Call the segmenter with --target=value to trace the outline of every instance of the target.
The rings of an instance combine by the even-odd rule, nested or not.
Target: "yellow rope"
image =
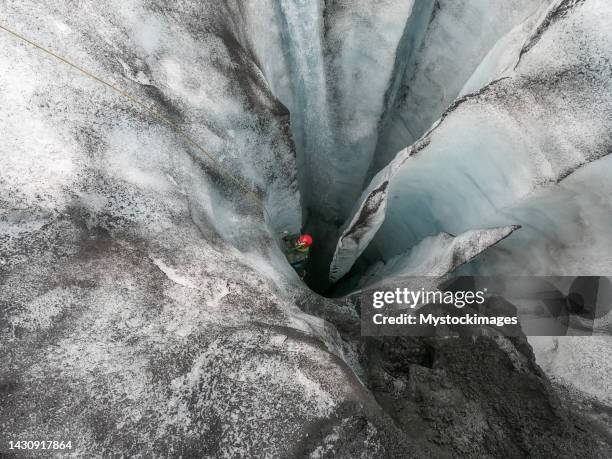
[[[270,222],[272,222],[271,216],[268,212],[262,199],[249,187],[237,178],[214,157],[209,153],[197,142],[182,130],[178,125],[155,109],[151,107],[132,95],[111,83],[99,77],[82,67],[61,56],[37,43],[14,31],[0,24],[0,28],[11,35],[24,42],[57,59],[83,74],[104,85],[132,102],[161,121],[167,124],[189,143],[215,163],[220,171],[228,178],[236,184],[247,194],[252,196],[262,207]]]

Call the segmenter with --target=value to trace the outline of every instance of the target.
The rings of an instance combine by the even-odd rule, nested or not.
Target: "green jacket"
[[[300,235],[287,235],[282,237],[285,244],[285,253],[288,260],[291,265],[295,268],[300,268],[304,267],[309,257],[309,247],[300,250],[295,246]]]

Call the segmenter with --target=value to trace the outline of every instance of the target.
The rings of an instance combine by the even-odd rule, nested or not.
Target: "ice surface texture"
[[[346,219],[342,266],[349,266],[366,246],[372,246],[372,262],[397,258],[397,275],[414,268],[411,253],[427,252],[427,272],[443,273],[509,233],[508,224],[524,225],[501,244],[517,244],[494,257],[534,260],[552,256],[541,244],[526,254],[539,230],[559,245],[557,258],[588,253],[603,264],[609,202],[609,162],[579,167],[610,150],[603,120],[609,113],[607,80],[602,74],[609,51],[610,5],[604,1],[562,2],[563,15],[549,17],[541,1],[199,1],[61,1],[2,1],[0,21],[109,80],[163,113],[260,197],[252,200],[175,130],[108,89],[8,35],[0,33],[0,345],[0,455],[6,456],[9,439],[72,439],[74,456],[141,455],[147,457],[374,457],[516,456],[604,455],[590,425],[567,409],[537,365],[527,341],[484,337],[477,340],[365,340],[359,335],[357,306],[349,300],[328,300],[304,288],[276,244],[279,230],[299,231],[302,208],[321,217],[335,232]],[[356,204],[365,183],[397,152],[421,136],[465,87],[475,94],[452,106],[435,129],[396,158]],[[566,363],[551,358],[553,371],[563,374]],[[510,32],[526,36],[526,52]],[[508,67],[509,78],[490,84]],[[383,189],[378,181],[385,173],[389,183]],[[354,204],[367,212],[350,214]],[[265,220],[261,200],[272,217]]]
[[[484,75],[499,68],[490,61],[509,61],[498,48],[487,58],[483,69],[477,69],[471,81],[493,82],[458,98],[426,134],[415,143],[399,152],[392,162],[376,175],[360,200],[357,213],[385,186],[385,202],[378,203],[376,213],[367,218],[349,223],[343,233],[359,234],[360,242],[348,257],[346,237],[341,237],[331,272],[345,272],[364,250],[369,261],[387,260],[404,252],[424,238],[444,231],[457,234],[467,230],[517,224],[524,226],[521,231],[498,246],[506,255],[490,256],[483,273],[560,275],[612,273],[610,250],[612,233],[602,229],[612,224],[612,210],[605,198],[611,160],[607,157],[612,147],[612,81],[610,77],[609,51],[612,40],[610,8],[606,2],[560,2],[542,15],[541,24],[526,35],[523,28],[516,28],[503,43],[517,44],[504,52],[517,61],[501,73]],[[516,33],[524,40],[514,39]],[[579,253],[596,255],[583,257]]]

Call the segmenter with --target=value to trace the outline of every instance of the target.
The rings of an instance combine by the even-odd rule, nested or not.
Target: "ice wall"
[[[407,1],[387,0],[383,2],[359,1],[349,5],[339,1],[307,1],[260,2],[255,8],[250,1],[238,8],[244,20],[255,33],[245,34],[275,95],[290,109],[292,134],[296,142],[301,190],[307,190],[302,197],[306,215],[337,228],[348,215],[361,191],[369,170],[376,170],[385,165],[397,151],[410,144],[424,132],[454,99],[496,41],[518,24],[534,15],[546,1],[514,0],[510,2],[471,2]],[[413,135],[398,135],[397,129],[408,129]]]
[[[407,252],[375,265],[363,275],[360,284],[361,289],[382,288],[386,286],[402,285],[411,281],[413,277],[430,277],[441,278],[495,245],[520,228],[519,226],[502,227],[468,231],[456,236],[444,233],[425,238]]]
[[[390,162],[397,152],[419,139],[439,117],[460,93],[466,83],[484,59],[514,27],[523,27],[539,17],[544,9],[551,4],[552,0],[475,0],[439,0],[434,3],[431,15],[419,25],[426,29],[418,35],[422,38],[410,54],[406,53],[402,58],[407,60],[406,69],[396,94],[382,122],[371,172],[375,173]],[[502,41],[505,53],[509,49]]]
[[[472,2],[406,1],[388,0],[381,2],[361,1],[348,3],[337,1],[285,1],[236,4],[233,8],[251,33],[240,32],[241,42],[253,51],[273,93],[287,106],[291,115],[291,129],[296,146],[298,171],[306,229],[314,235],[317,243],[312,253],[312,266],[308,278],[309,284],[325,291],[326,275],[334,250],[339,228],[349,215],[370,174],[388,163],[396,152],[410,144],[433,123],[460,91],[482,59],[502,36],[516,25],[533,16],[545,2],[520,0],[509,2]],[[414,135],[405,135],[406,128]]]
[[[521,224],[525,229],[520,238],[530,238],[531,242],[523,241],[525,259],[517,262],[524,270],[542,273],[544,267],[556,274],[581,270],[590,271],[591,261],[569,263],[576,245],[589,252],[589,245],[575,220],[579,211],[571,202],[581,201],[585,207],[581,212],[588,212],[587,198],[576,198],[564,205],[544,205],[542,201],[553,199],[560,183],[579,179],[582,166],[609,154],[611,140],[609,128],[612,106],[609,67],[605,58],[611,38],[608,15],[600,13],[611,8],[596,0],[568,5],[562,3],[549,11],[524,43],[520,50],[512,49],[508,51],[512,56],[520,56],[516,68],[478,91],[458,99],[420,141],[399,153],[392,163],[375,177],[363,197],[362,202],[391,176],[387,193],[386,218],[366,252],[367,260],[388,259],[400,254],[426,237],[445,231],[457,234],[469,229],[496,225]],[[545,247],[555,244],[556,249],[543,260],[528,256],[528,248],[540,244]],[[597,181],[588,179],[586,173],[581,192],[584,196],[598,192]],[[608,221],[607,206],[597,206],[597,221]],[[555,243],[562,232],[569,245]],[[514,243],[510,237],[500,248]],[[552,213],[547,226],[542,222]],[[522,35],[520,27],[513,32]]]
[[[2,2],[2,22],[136,96],[179,127],[170,126],[123,97],[4,32],[0,32],[0,129],[3,139],[0,149],[0,339],[3,363],[0,373],[0,456],[9,455],[7,438],[28,437],[32,431],[51,439],[72,439],[74,455],[251,456],[290,456],[310,423],[335,411],[336,407],[364,394],[344,359],[338,336],[322,319],[301,312],[292,298],[302,285],[275,243],[276,231],[301,227],[294,149],[288,127],[288,111],[272,94],[252,54],[229,31],[227,9],[219,9],[218,2],[78,2],[23,2]],[[181,131],[197,141],[217,161],[212,161],[177,132]],[[257,199],[238,188],[228,173],[252,190]],[[332,375],[339,392],[323,389]],[[266,219],[261,200],[272,217]]]
[[[394,1],[374,2],[364,0],[347,5],[342,2],[326,2],[280,1],[276,7],[278,24],[283,25],[279,35],[284,48],[282,57],[261,49],[261,60],[269,62],[280,58],[288,61],[290,81],[288,89],[283,75],[270,71],[269,78],[279,97],[289,108],[300,168],[301,188],[305,191],[303,201],[307,210],[316,213],[316,217],[339,224],[347,215],[359,193],[371,160],[377,137],[377,125],[384,108],[385,95],[394,71],[397,50],[413,8],[413,1]]]

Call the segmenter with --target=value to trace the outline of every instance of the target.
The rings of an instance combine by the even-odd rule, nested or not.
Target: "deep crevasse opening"
[[[330,294],[332,287],[328,279],[330,264],[342,225],[349,217],[362,191],[374,174],[390,162],[398,151],[416,141],[455,99],[494,44],[515,26],[535,14],[546,1],[532,2],[518,0],[491,13],[490,5],[485,2],[476,3],[467,8],[454,8],[449,2],[431,1],[408,2],[396,0],[380,4],[363,1],[348,7],[332,2],[279,2],[275,4],[274,15],[280,50],[259,49],[261,66],[273,92],[289,110],[291,130],[295,144],[303,215],[304,230],[313,234],[315,240],[306,281],[318,293]],[[357,263],[358,272],[364,271],[369,263]]]

